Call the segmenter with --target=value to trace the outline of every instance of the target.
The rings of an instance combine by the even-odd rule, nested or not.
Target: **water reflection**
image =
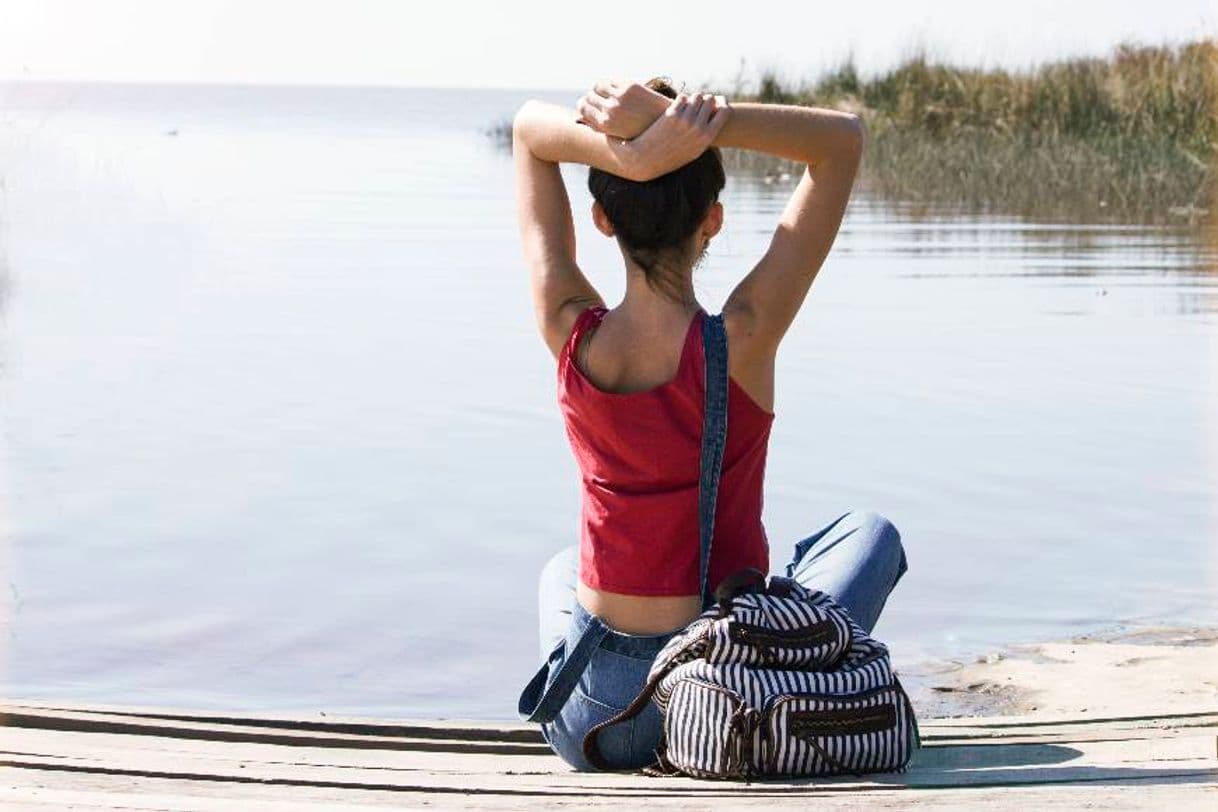
[[[5,434],[16,607],[7,619],[12,655],[6,695],[231,708],[284,708],[401,715],[510,717],[516,680],[533,666],[535,573],[552,551],[575,540],[576,476],[554,401],[553,364],[534,332],[515,231],[511,161],[479,131],[527,95],[491,91],[455,101],[443,92],[197,89],[183,96],[129,87],[39,113],[32,104],[8,111],[0,169],[7,189],[4,240],[15,283],[0,339],[7,358],[0,409]],[[1124,618],[1214,620],[1213,480],[1204,440],[1214,429],[1218,311],[1214,244],[1181,229],[1034,223],[885,204],[862,195],[853,203],[842,233],[779,357],[778,413],[767,476],[766,523],[777,562],[792,543],[845,507],[882,509],[903,529],[912,565],[879,630],[905,661],[1069,633]],[[714,310],[764,250],[791,187],[734,174],[725,193],[727,223],[696,279],[701,300]],[[623,291],[620,253],[590,226],[584,170],[563,167],[576,213],[581,264],[611,302]]]

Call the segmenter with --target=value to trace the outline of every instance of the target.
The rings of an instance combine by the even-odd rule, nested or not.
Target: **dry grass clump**
[[[920,55],[875,78],[863,79],[849,62],[812,83],[789,87],[773,72],[762,73],[752,94],[737,94],[736,99],[832,106],[860,112],[869,126],[869,144],[861,182],[882,196],[1057,217],[1079,217],[1133,221],[1199,221],[1213,210],[1218,132],[1218,41],[1203,40],[1174,47],[1121,45],[1107,58],[1072,59],[1021,72],[960,68],[934,63]],[[777,172],[791,168],[738,151],[728,156],[733,168]]]

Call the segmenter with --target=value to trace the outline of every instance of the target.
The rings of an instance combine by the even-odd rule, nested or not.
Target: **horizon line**
[[[494,85],[434,85],[387,82],[303,80],[296,81],[282,80],[192,79],[148,79],[9,76],[0,75],[0,84],[81,85],[173,86],[267,88],[397,90],[478,91],[528,91],[554,93],[581,93],[585,89],[554,87]]]

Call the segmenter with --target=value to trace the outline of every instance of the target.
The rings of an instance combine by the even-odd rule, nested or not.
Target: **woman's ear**
[[[721,202],[715,201],[711,206],[704,220],[701,228],[703,239],[708,240],[716,236],[722,228],[724,220],[724,208]]]
[[[612,237],[616,234],[613,226],[603,208],[598,201],[594,201],[592,207],[592,215],[594,224],[601,233],[608,237]]]

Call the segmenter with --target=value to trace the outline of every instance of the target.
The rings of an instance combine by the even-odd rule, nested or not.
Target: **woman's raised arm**
[[[575,110],[534,100],[527,101],[517,113],[513,121],[514,146],[523,145],[537,158],[551,163],[578,163],[588,165],[630,180],[646,181],[667,173],[693,160],[715,141],[727,122],[729,112],[721,102],[722,98],[706,94],[680,94],[658,110],[649,110],[648,125],[629,135],[619,135],[603,128],[582,125],[583,117]]]
[[[535,158],[552,163],[578,163],[588,165],[626,178],[637,179],[643,167],[638,160],[637,151],[628,143],[579,124],[576,110],[536,100],[524,102],[513,119],[513,147],[523,145]]]
[[[826,109],[788,105],[745,103],[733,105],[732,117],[715,141],[716,145],[754,150],[805,164],[805,170],[785,208],[765,254],[733,291],[723,307],[734,350],[760,365],[771,361],[781,340],[799,310],[836,237],[850,195],[863,150],[864,130],[857,115]]]
[[[603,304],[598,293],[576,264],[575,230],[567,192],[559,168],[559,162],[580,154],[604,166],[618,166],[610,139],[582,127],[560,107],[529,100],[520,109],[513,120],[513,154],[516,170],[516,189],[519,229],[529,279],[536,323],[546,345],[557,359],[578,313],[591,304]]]

